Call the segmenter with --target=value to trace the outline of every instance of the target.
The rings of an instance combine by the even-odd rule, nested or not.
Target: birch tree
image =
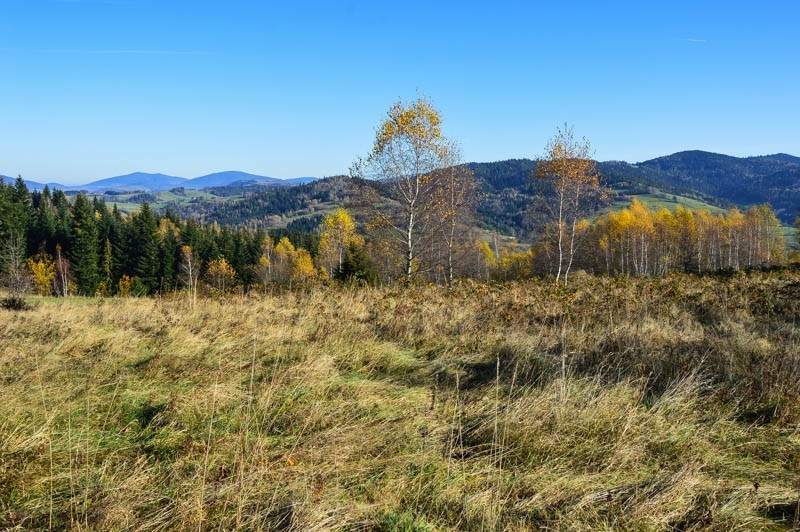
[[[192,305],[196,304],[198,282],[200,274],[200,262],[190,246],[184,245],[181,249],[181,270],[184,282],[189,289]]]
[[[344,258],[351,244],[362,245],[364,240],[356,232],[355,222],[346,209],[340,207],[325,218],[322,224],[318,255],[318,261],[321,267],[326,268],[328,274],[332,276],[342,269]]]
[[[445,168],[439,171],[436,180],[437,186],[435,190],[435,207],[440,224],[441,243],[444,249],[444,263],[448,286],[453,284],[455,274],[456,253],[466,251],[468,243],[466,237],[466,225],[474,209],[476,186],[472,170],[466,165],[461,163],[460,152],[452,143],[448,148],[448,160]]]
[[[598,173],[592,156],[591,143],[586,139],[575,139],[572,127],[566,125],[562,128],[558,128],[556,135],[550,139],[546,146],[544,156],[538,161],[535,176],[549,185],[551,193],[543,203],[546,214],[554,229],[554,236],[557,252],[556,282],[568,283],[568,276],[578,250],[581,237],[588,225],[580,222],[591,212],[601,192]]]
[[[424,253],[432,241],[436,231],[441,225],[441,219],[435,215],[436,210],[435,197],[441,172],[450,162],[450,144],[441,131],[441,116],[428,99],[420,98],[406,105],[401,101],[393,105],[378,127],[372,150],[366,159],[358,161],[351,173],[356,177],[377,180],[391,201],[375,197],[370,203],[375,219],[372,226],[388,230],[392,242],[401,249],[404,257],[403,274],[406,283],[410,284],[418,273],[428,268],[423,263]],[[366,186],[361,188],[374,195],[375,187]]]

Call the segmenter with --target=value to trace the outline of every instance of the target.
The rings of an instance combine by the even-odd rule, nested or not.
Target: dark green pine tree
[[[95,295],[99,283],[98,266],[98,253],[97,230],[94,210],[85,194],[78,194],[72,209],[70,248],[70,255],[78,293],[91,296]]]
[[[226,259],[230,263],[234,262],[235,258],[235,245],[234,236],[231,231],[227,226],[224,226],[219,233],[217,239],[217,245],[220,255]]]
[[[0,244],[7,240],[10,233],[10,225],[12,213],[11,210],[11,200],[10,187],[4,184],[3,179],[0,179]]]
[[[241,229],[234,232],[233,237],[233,246],[232,253],[228,260],[230,264],[236,272],[239,279],[247,286],[249,283],[249,270],[247,260],[247,251],[245,230]]]
[[[17,235],[26,242],[28,241],[30,220],[31,204],[31,197],[24,182],[20,176],[14,185],[0,185],[0,243],[7,241],[13,235]]]
[[[152,294],[158,291],[160,287],[160,273],[159,252],[157,228],[157,221],[147,202],[143,202],[140,212],[135,215],[132,220],[132,248],[128,251],[135,254],[136,260],[133,272],[143,290],[147,294]]]
[[[266,235],[263,230],[250,231],[246,230],[242,230],[243,247],[241,251],[243,258],[241,259],[243,263],[242,271],[239,275],[242,282],[246,287],[258,282],[253,265],[257,265],[263,252],[262,247],[263,242]]]
[[[12,193],[12,201],[15,206],[15,219],[11,221],[13,225],[16,225],[16,229],[23,238],[28,239],[31,222],[32,207],[31,202],[31,195],[22,177],[18,175]]]
[[[93,196],[92,199],[92,206],[94,211],[100,213],[105,210],[105,204],[103,199],[97,196]]]
[[[55,210],[55,243],[53,246],[54,250],[56,245],[60,245],[63,251],[66,252],[69,250],[69,244],[71,228],[71,209],[68,198],[62,190],[56,189],[53,194],[53,206]]]
[[[97,221],[98,231],[98,237],[100,242],[105,242],[106,239],[111,239],[114,228],[116,221],[111,211],[107,207],[104,201],[98,201],[96,197],[93,203],[95,206],[95,211],[99,213],[99,216]]]
[[[35,251],[44,251],[54,255],[55,249],[56,225],[56,214],[51,193],[47,184],[38,199],[33,218],[32,231],[32,244]]]
[[[135,257],[130,254],[134,250],[132,242],[132,232],[130,219],[125,219],[115,203],[112,208],[111,214],[113,221],[112,226],[113,230],[109,231],[109,237],[112,243],[113,263],[113,278],[117,281],[124,275],[133,276],[133,271],[135,263]]]
[[[337,268],[334,273],[334,277],[339,280],[347,282],[357,282],[369,284],[373,284],[377,281],[378,277],[377,271],[372,261],[361,246],[351,243],[343,260],[341,268]]]
[[[211,260],[219,258],[222,256],[214,234],[209,232],[207,230],[202,232],[197,251],[197,253],[203,263],[207,264]]]
[[[112,245],[110,239],[106,238],[100,268],[100,274],[101,278],[98,290],[102,295],[107,296],[112,295],[114,291],[113,263],[114,264],[113,258]]]
[[[174,290],[177,286],[177,272],[180,249],[179,248],[179,243],[174,231],[169,227],[160,238],[159,254],[161,269],[160,276],[164,291]]]
[[[118,250],[123,249],[122,229],[123,223],[122,219],[119,215],[102,203],[103,210],[100,211],[100,216],[97,220],[98,230],[98,242],[103,243],[103,248],[107,239],[110,243],[112,251],[111,272],[112,288],[115,286],[121,275],[121,265],[119,261],[119,257]],[[100,265],[102,271],[104,267],[103,258]]]
[[[197,222],[193,219],[189,219],[184,224],[180,233],[181,245],[188,245],[195,251],[199,246],[198,244],[201,237]]]

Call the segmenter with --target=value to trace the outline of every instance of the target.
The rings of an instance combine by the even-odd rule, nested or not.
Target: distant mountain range
[[[632,187],[642,190],[651,187],[666,193],[688,195],[722,207],[770,203],[783,223],[792,223],[800,210],[800,157],[781,153],[770,155],[742,158],[695,150],[681,152],[634,164],[621,161],[610,161],[598,163],[599,170],[607,184],[617,191]],[[50,187],[71,191],[83,190],[95,193],[110,191],[121,192],[137,190],[156,192],[182,187],[186,189],[201,189],[215,187],[250,187],[257,188],[284,187],[313,182],[317,178],[305,177],[284,180],[237,171],[226,171],[189,179],[161,174],[134,173],[100,180],[78,186],[66,186],[50,183]],[[530,189],[530,177],[536,162],[525,158],[488,163],[469,163],[484,191],[493,198],[485,208],[505,211],[510,214],[523,210],[529,196],[536,193]],[[25,181],[31,189],[42,189],[44,184],[33,181]]]
[[[43,183],[26,179],[25,182],[30,190],[42,190],[46,184],[52,189],[56,188],[66,191],[86,191],[92,193],[136,191],[158,192],[179,187],[190,189],[201,189],[210,187],[252,185],[269,186],[292,186],[311,182],[317,179],[313,177],[303,177],[288,179],[282,179],[257,175],[239,171],[225,171],[210,174],[190,179],[158,173],[147,173],[139,172],[97,180],[83,185],[65,185],[57,183]],[[12,182],[16,179],[9,176],[0,175],[0,180],[7,182]]]

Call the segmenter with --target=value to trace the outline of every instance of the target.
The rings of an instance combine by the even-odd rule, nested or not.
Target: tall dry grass
[[[188,304],[181,300],[124,299],[40,300],[33,311],[0,315],[0,527],[95,529],[487,529],[787,529],[797,525],[800,490],[800,357],[796,324],[800,302],[800,273],[776,272],[724,277],[671,276],[661,279],[624,279],[578,276],[569,289],[537,281],[501,286],[466,284],[453,288],[419,287],[403,291],[388,289],[328,289]]]

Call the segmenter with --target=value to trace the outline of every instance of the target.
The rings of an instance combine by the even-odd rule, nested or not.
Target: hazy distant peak
[[[209,187],[227,186],[239,182],[256,182],[281,183],[282,180],[272,177],[262,176],[240,171],[229,170],[210,174],[190,179],[183,185],[187,188],[195,188],[199,189]]]

